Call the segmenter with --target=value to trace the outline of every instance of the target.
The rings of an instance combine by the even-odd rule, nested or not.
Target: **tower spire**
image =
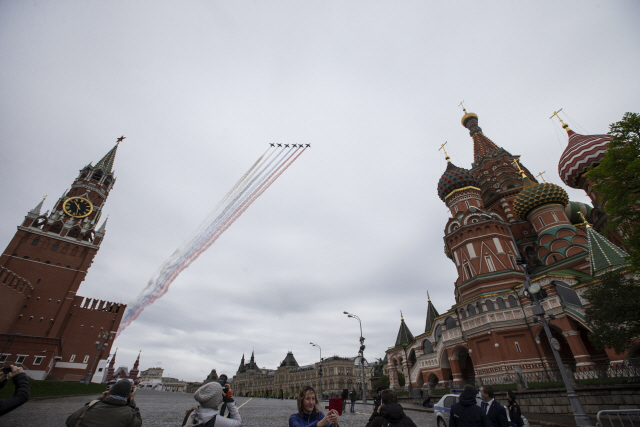
[[[36,214],[34,215],[39,215],[42,208],[44,202],[47,196],[45,195],[42,200],[43,201],[40,201],[38,205],[32,209],[29,213]]]
[[[104,174],[108,174],[112,172],[112,170],[117,150],[119,143],[123,141],[127,137],[121,136],[117,141],[116,145],[94,166],[94,169],[102,168]]]

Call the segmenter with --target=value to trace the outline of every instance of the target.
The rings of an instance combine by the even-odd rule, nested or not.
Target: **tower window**
[[[27,256],[23,256],[23,259],[29,259],[29,257]]]
[[[92,176],[92,180],[98,181],[102,178],[103,172],[102,174],[102,170],[97,170]]]
[[[87,363],[90,357],[91,356],[87,355],[84,357],[83,363]]]
[[[70,361],[70,362],[74,362],[75,358],[76,355],[74,353],[72,356],[71,354]]]
[[[53,245],[51,249],[51,250],[56,251],[57,251],[58,247],[59,249],[59,243],[58,245],[57,243]]]
[[[45,264],[50,264],[50,261],[45,261]]]
[[[521,350],[518,342],[516,341],[515,343],[514,341],[516,349],[518,353],[521,353]]]
[[[454,205],[454,210],[456,214],[458,211],[457,205]]]
[[[539,219],[542,226],[543,227],[546,225],[542,217],[539,218]]]
[[[488,268],[490,272],[495,272],[496,270],[495,266],[491,257],[489,256],[485,256],[485,260]]]
[[[43,356],[35,356],[35,358],[33,364],[34,365],[40,365],[44,358]]]
[[[472,278],[473,277],[471,271],[470,266],[468,264],[464,264],[465,269],[468,276],[468,278]]]
[[[559,221],[555,213],[553,211],[551,214],[554,220],[554,222],[559,222]]]
[[[26,359],[26,355],[18,355],[17,359],[16,360],[16,364],[23,364],[25,359]]]
[[[510,255],[509,258],[513,269],[517,269],[517,267],[514,257]]]
[[[468,210],[470,207],[469,202],[465,200],[465,203]]]
[[[0,357],[0,363],[5,363],[8,356],[8,354],[1,354]]]
[[[35,239],[33,239],[32,244],[33,246],[37,246],[39,242],[39,239],[37,238]]]

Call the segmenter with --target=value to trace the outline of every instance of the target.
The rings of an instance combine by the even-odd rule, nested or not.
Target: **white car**
[[[436,419],[436,423],[437,427],[448,427],[451,407],[459,401],[459,393],[455,394],[446,394],[433,406],[434,412]],[[482,400],[480,396],[476,395],[476,404],[480,407]]]

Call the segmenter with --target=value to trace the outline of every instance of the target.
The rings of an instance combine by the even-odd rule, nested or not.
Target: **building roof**
[[[550,183],[533,183],[528,177],[524,177],[524,189],[518,195],[514,201],[513,206],[514,215],[523,220],[527,220],[527,214],[532,210],[544,204],[553,203],[558,203],[566,206],[569,201],[566,191],[557,185]]]
[[[97,169],[102,169],[104,174],[108,174],[112,172],[114,162],[116,153],[119,143],[117,143],[97,164],[92,168]]]
[[[605,153],[612,138],[607,135],[580,135],[567,128],[569,136],[568,144],[560,158],[558,165],[558,173],[563,182],[570,187],[574,188],[578,188],[578,181],[589,167],[598,165],[604,157]]]
[[[592,276],[599,276],[622,267],[629,265],[627,258],[628,254],[596,231],[591,227],[587,227],[587,233],[589,244],[590,263]]]
[[[401,323],[396,342],[395,347],[401,346],[409,343],[413,341],[414,337],[413,335],[404,321],[403,317],[401,317]]]
[[[438,195],[443,202],[448,195],[454,191],[467,187],[478,187],[478,183],[469,170],[457,166],[450,162],[448,162],[447,167],[440,179],[437,187]]]
[[[286,356],[284,360],[282,361],[280,366],[283,367],[299,367],[299,366],[297,362],[291,351],[289,351]]]
[[[437,312],[429,297],[428,302],[426,321],[425,328],[425,333],[429,333],[433,324],[434,320],[439,316],[438,311]]]

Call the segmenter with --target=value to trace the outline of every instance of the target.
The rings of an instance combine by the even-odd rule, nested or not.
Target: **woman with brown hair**
[[[332,427],[339,427],[339,415],[337,411],[333,409],[329,411],[326,417],[318,408],[318,401],[315,390],[310,386],[303,386],[300,390],[297,396],[297,404],[298,412],[291,415],[289,419],[289,427],[325,427],[332,424]]]

